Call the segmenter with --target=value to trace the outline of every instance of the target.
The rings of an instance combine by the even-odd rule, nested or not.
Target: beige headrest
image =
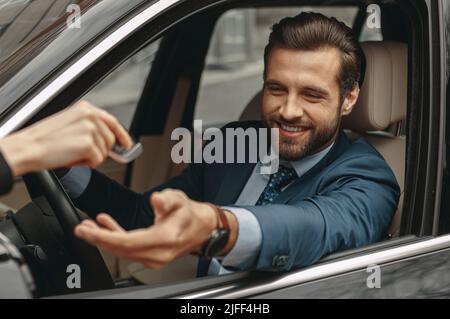
[[[343,118],[343,127],[357,132],[374,131],[384,130],[391,124],[398,122],[406,118],[407,94],[407,81],[408,77],[407,72],[407,45],[399,42],[370,42],[362,43],[361,45],[366,57],[366,68],[364,82],[357,102],[351,114]]]

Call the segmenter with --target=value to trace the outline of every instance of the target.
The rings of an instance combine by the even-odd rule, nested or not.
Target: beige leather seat
[[[366,69],[365,78],[358,101],[352,113],[343,120],[343,126],[348,136],[352,139],[362,136],[375,147],[390,165],[396,177],[401,189],[401,195],[397,211],[393,219],[389,232],[390,237],[395,237],[399,234],[403,202],[406,140],[404,136],[397,136],[387,132],[388,128],[398,123],[406,118],[407,104],[407,45],[399,42],[367,42],[361,44],[366,56]],[[262,100],[262,93],[258,92],[249,103],[241,115],[240,120],[249,120],[260,119]]]

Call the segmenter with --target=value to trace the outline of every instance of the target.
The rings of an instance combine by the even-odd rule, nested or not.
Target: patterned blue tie
[[[294,169],[290,167],[280,166],[278,171],[271,175],[268,183],[257,201],[256,205],[265,205],[273,202],[276,197],[281,193],[283,187],[287,186],[291,182],[297,177],[297,175]]]

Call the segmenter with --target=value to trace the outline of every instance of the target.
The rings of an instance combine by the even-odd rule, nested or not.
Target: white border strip
[[[411,244],[361,256],[316,266],[305,270],[292,273],[270,283],[248,288],[233,292],[224,293],[217,297],[212,298],[243,298],[293,286],[312,281],[358,270],[363,269],[370,265],[375,264],[379,265],[423,254],[450,247],[450,235],[446,235],[417,243]],[[224,290],[231,290],[239,284],[233,284],[219,289],[218,288],[212,289],[205,292],[189,294],[179,297],[183,299],[206,298],[210,298],[209,296]]]
[[[146,23],[150,19],[160,12],[168,8],[180,0],[160,0],[143,11],[119,28],[88,52],[59,76],[39,93],[8,120],[5,124],[0,127],[0,138],[4,137],[22,125],[41,109],[44,105],[74,79],[94,63],[98,59],[104,55],[109,50],[116,45],[130,34]]]

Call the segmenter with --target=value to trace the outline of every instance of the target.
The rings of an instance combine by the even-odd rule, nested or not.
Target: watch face
[[[210,236],[210,237],[206,243],[203,251],[205,256],[208,257],[213,257],[217,255],[226,245],[228,241],[229,237],[229,231],[227,230],[221,229],[219,230],[215,230]]]

